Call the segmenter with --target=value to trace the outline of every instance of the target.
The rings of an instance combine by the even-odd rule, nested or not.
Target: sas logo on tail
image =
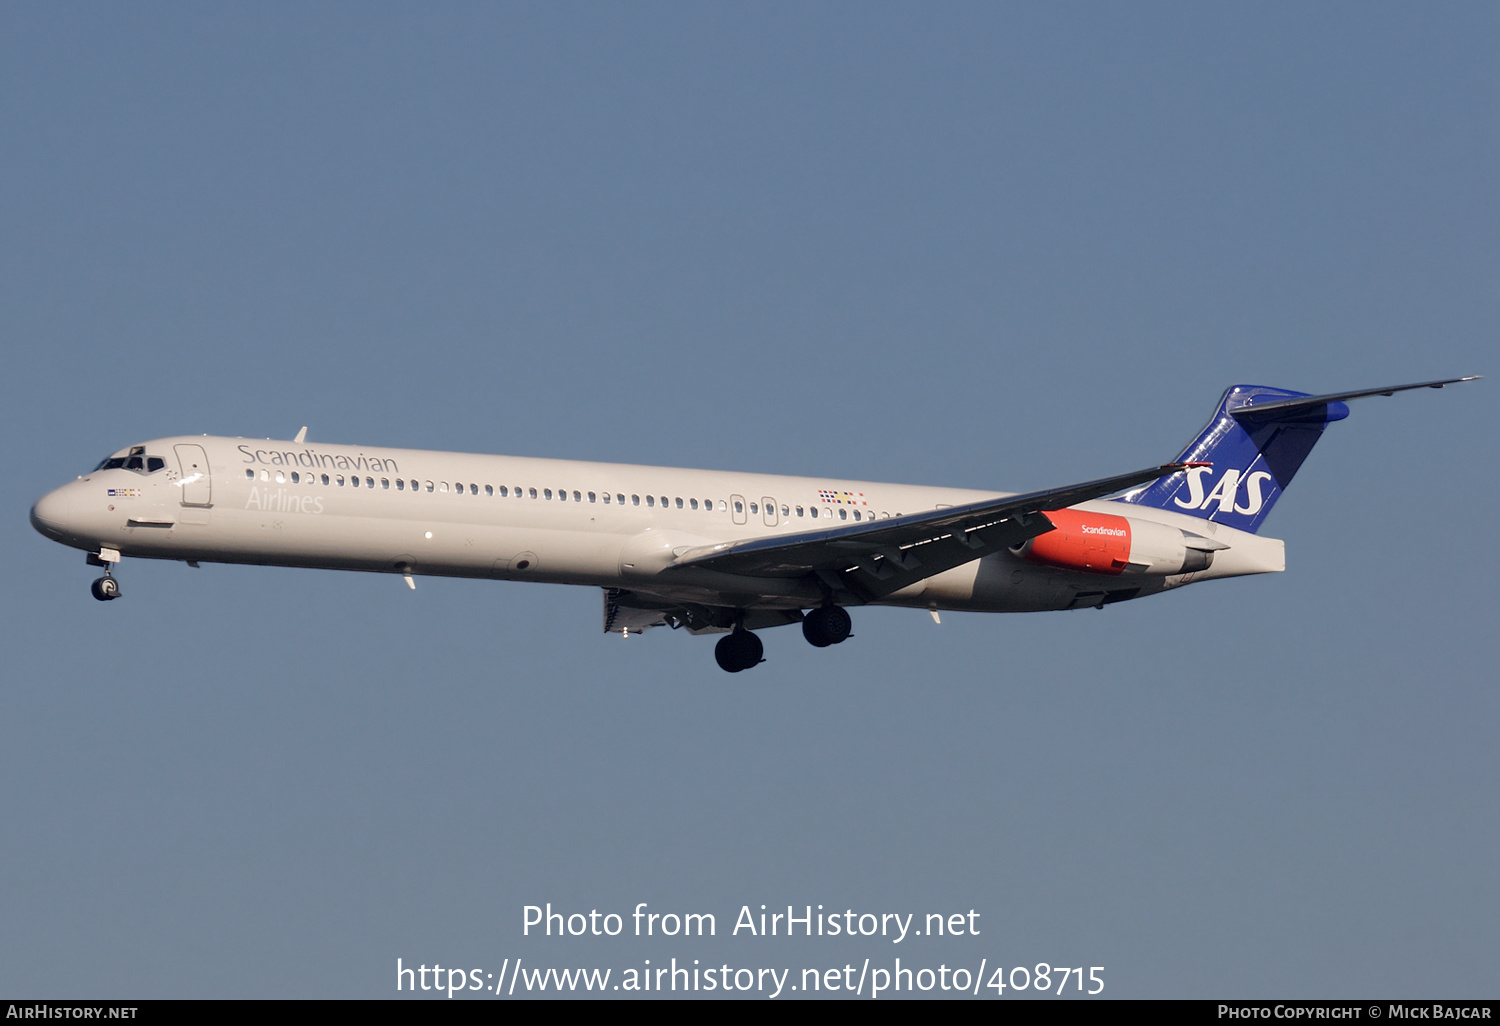
[[[1218,513],[1234,513],[1253,515],[1260,512],[1265,502],[1262,492],[1263,483],[1272,479],[1272,474],[1262,471],[1254,471],[1241,478],[1241,471],[1229,468],[1205,496],[1204,477],[1212,473],[1211,467],[1192,467],[1187,470],[1188,495],[1185,500],[1180,494],[1173,497],[1174,506],[1188,510],[1203,510],[1218,501]],[[1247,504],[1239,505],[1236,501],[1242,490]]]

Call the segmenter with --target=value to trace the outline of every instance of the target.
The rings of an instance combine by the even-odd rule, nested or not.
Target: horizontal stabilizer
[[[1259,402],[1253,400],[1247,405],[1231,411],[1232,415],[1241,420],[1252,418],[1258,419],[1267,414],[1278,411],[1288,413],[1297,410],[1326,405],[1330,403],[1378,395],[1391,396],[1398,392],[1423,388],[1439,389],[1451,384],[1479,380],[1482,376],[1475,375],[1465,377],[1345,392]]]

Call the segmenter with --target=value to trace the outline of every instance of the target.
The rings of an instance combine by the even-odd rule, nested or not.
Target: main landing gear
[[[715,650],[716,661],[723,670],[733,673],[748,669],[763,661],[763,645],[760,638],[743,626],[744,613],[739,613],[732,632],[720,639]],[[851,619],[845,608],[830,605],[809,611],[802,620],[803,633],[808,642],[817,647],[826,647],[843,642],[851,636]]]
[[[108,601],[120,597],[121,591],[118,581],[111,574],[107,568],[104,576],[94,581],[91,586],[91,592],[94,598],[101,601]]]
[[[727,672],[738,672],[753,667],[762,661],[763,653],[763,644],[755,634],[746,630],[741,626],[737,626],[732,632],[721,639],[716,646],[715,657],[720,667]]]
[[[802,622],[802,628],[805,639],[815,647],[826,647],[844,642],[850,635],[853,623],[847,611],[842,607],[831,605],[811,610],[807,613]]]

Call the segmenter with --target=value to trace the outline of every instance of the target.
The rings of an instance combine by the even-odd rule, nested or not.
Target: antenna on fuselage
[[[307,426],[304,425],[297,434],[294,439],[294,444],[300,444],[305,441],[307,430]]]

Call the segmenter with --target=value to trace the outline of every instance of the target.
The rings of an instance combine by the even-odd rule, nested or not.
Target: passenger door
[[[206,453],[202,446],[195,444],[176,444],[174,448],[181,471],[180,487],[182,491],[181,504],[185,506],[207,507],[212,505],[210,468]]]

